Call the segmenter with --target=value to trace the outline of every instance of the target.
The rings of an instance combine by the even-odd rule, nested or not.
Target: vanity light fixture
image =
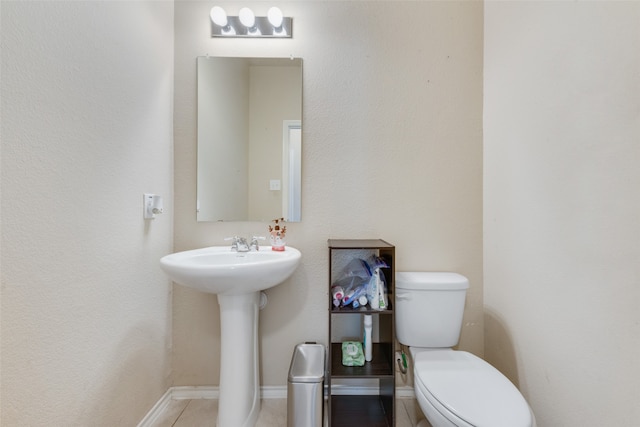
[[[292,17],[284,17],[282,11],[277,7],[271,7],[268,11],[267,16],[256,16],[252,10],[246,7],[241,8],[238,16],[228,16],[223,8],[219,6],[214,6],[211,10],[210,14],[211,20],[211,37],[256,37],[279,38],[292,38]]]
[[[218,6],[214,6],[211,10],[210,15],[213,27],[214,24],[220,28],[220,32],[224,35],[229,36],[235,35],[235,29],[229,25],[229,22],[226,13],[223,8]]]
[[[239,12],[239,19],[241,23],[246,29],[248,35],[255,36],[261,36],[261,31],[256,25],[256,19],[254,14],[252,10],[247,7],[242,7]]]

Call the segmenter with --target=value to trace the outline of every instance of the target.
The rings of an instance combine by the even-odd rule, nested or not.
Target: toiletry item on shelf
[[[344,296],[344,290],[341,286],[337,285],[335,285],[331,287],[332,296],[334,300],[341,300]]]
[[[358,299],[363,292],[364,290],[365,289],[361,286],[358,287],[347,292],[343,298],[343,306],[346,306],[358,301]]]
[[[270,240],[273,251],[285,251],[285,240],[286,226],[281,227],[279,223],[284,222],[284,218],[278,218],[271,221],[275,223],[275,226],[269,225]]]
[[[381,269],[376,269],[367,286],[366,295],[372,310],[386,310],[388,307],[388,300],[384,276],[380,270]]]
[[[371,255],[367,260],[366,262],[371,272],[379,268],[389,268],[388,264],[383,258],[376,255]]]
[[[365,294],[363,292],[358,299],[358,301],[360,306],[366,306],[368,302],[368,300]]]
[[[371,309],[378,310],[379,308],[379,276],[374,272],[369,281],[366,292],[366,295],[371,308]]]
[[[386,310],[388,307],[388,302],[384,277],[380,271],[376,269],[376,275],[379,281],[378,292],[379,301],[378,305],[380,310]]]
[[[339,287],[343,289],[343,294],[342,299],[353,290],[360,288],[364,288],[370,279],[364,279],[360,277],[343,277],[333,283],[332,288]]]
[[[388,298],[386,292],[385,277],[381,270],[383,268],[389,268],[388,263],[381,257],[372,254],[366,261],[361,260],[364,265],[366,265],[370,274],[365,285],[365,295],[372,310],[386,310],[388,307]],[[350,264],[353,270],[354,265]]]
[[[366,305],[368,301],[364,301],[360,298],[364,293],[366,286],[370,279],[371,275],[371,271],[366,261],[359,258],[355,258],[350,260],[346,266],[342,270],[337,280],[332,283],[331,291],[334,300],[341,300],[341,305],[346,306],[351,305],[355,308]],[[340,297],[340,290],[342,294]]]
[[[342,343],[342,364],[345,366],[363,366],[365,361],[362,347],[362,343],[353,341],[347,341]]]
[[[364,328],[363,341],[364,353],[365,361],[370,362],[372,359],[372,315],[364,315]]]
[[[368,264],[365,260],[358,258],[354,258],[347,264],[341,272],[340,278],[349,277],[359,277],[368,280],[372,273],[372,271]]]

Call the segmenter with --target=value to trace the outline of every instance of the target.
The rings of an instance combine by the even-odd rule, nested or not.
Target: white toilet
[[[427,419],[433,427],[535,427],[535,418],[527,403],[516,387],[496,369],[486,362],[470,353],[451,349],[458,343],[462,323],[466,291],[469,286],[468,279],[456,273],[436,272],[396,272],[396,334],[399,342],[410,347],[414,372],[414,387],[416,399]]]

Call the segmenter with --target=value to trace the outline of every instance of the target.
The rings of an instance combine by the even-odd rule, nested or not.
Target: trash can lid
[[[319,344],[305,344],[296,344],[291,362],[288,378],[289,382],[308,383],[315,383],[323,381],[325,368],[325,350],[323,345]]]

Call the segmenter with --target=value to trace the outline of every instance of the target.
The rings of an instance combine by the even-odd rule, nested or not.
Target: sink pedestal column
[[[259,291],[238,295],[217,295],[220,308],[221,344],[220,385],[217,427],[253,427],[257,421],[260,405],[259,371],[258,358],[258,341]]]

